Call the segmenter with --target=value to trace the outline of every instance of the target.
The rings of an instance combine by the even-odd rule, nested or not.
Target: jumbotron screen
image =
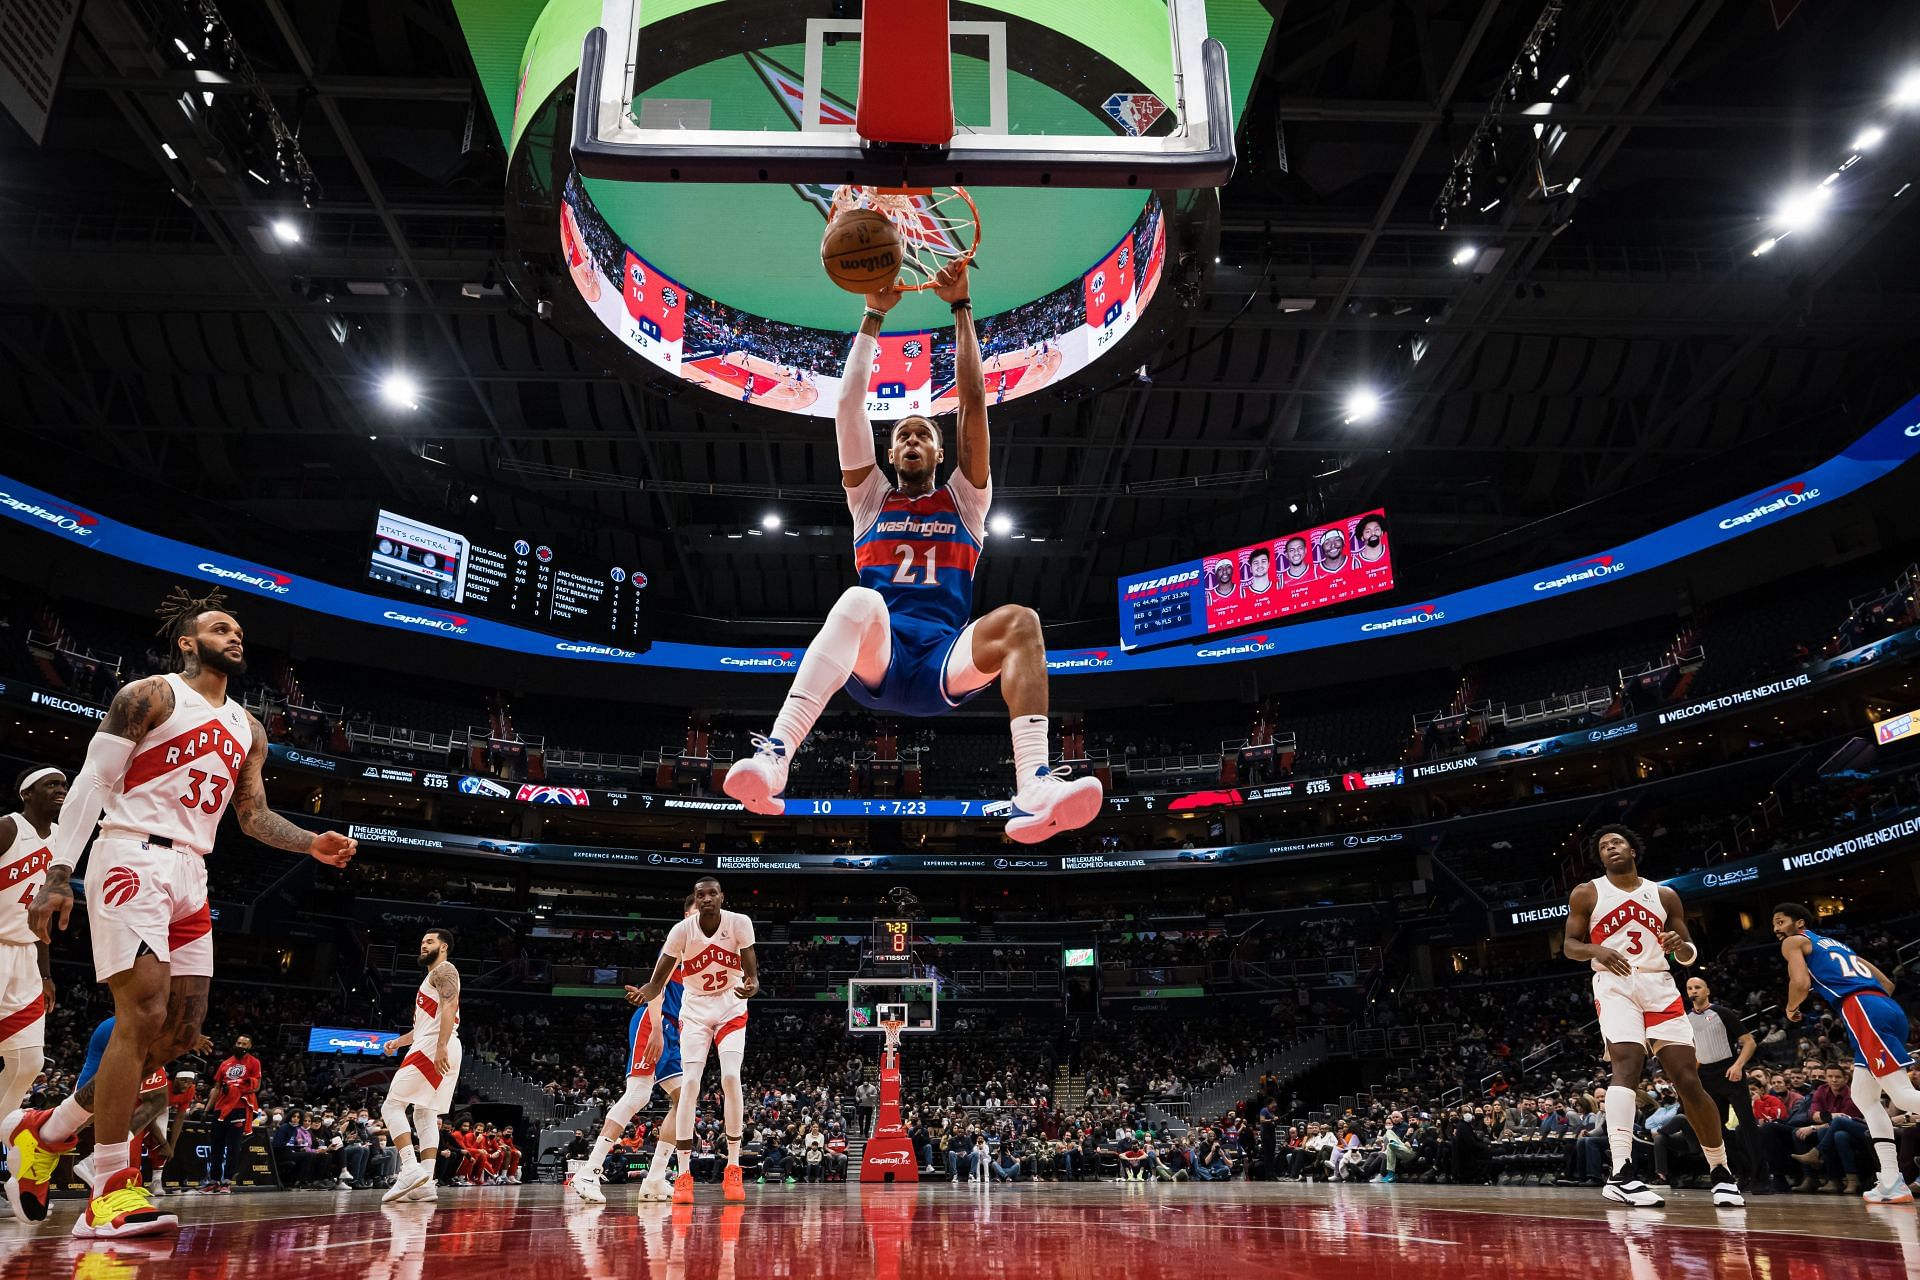
[[[1385,511],[1378,509],[1178,564],[1123,577],[1117,585],[1122,647],[1127,649],[1229,632],[1391,589],[1395,580]]]
[[[377,514],[366,567],[369,579],[401,594],[419,597],[442,607],[431,611],[429,625],[459,634],[466,620],[441,609],[458,605],[501,621],[516,622],[580,639],[631,646],[646,639],[641,598],[649,579],[639,568],[581,565],[534,538],[519,536],[506,545],[493,546],[468,534],[384,509]]]

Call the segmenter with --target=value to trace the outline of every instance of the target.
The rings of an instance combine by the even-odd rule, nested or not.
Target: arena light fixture
[[[271,228],[276,238],[285,244],[296,244],[301,241],[302,233],[298,224],[287,218],[278,218],[273,220]]]
[[[1770,237],[1760,242],[1752,251],[1752,256],[1759,257],[1769,252],[1778,244],[1777,239]]]
[[[1900,107],[1911,107],[1920,106],[1920,67],[1907,72],[1897,84],[1892,99],[1894,105]]]
[[[1788,196],[1776,209],[1773,220],[1775,225],[1785,231],[1797,231],[1810,226],[1818,217],[1832,195],[1832,187],[1823,183]]]
[[[769,512],[762,517],[761,526],[764,530],[777,530],[781,528],[782,518],[776,513]]]
[[[1479,252],[1476,246],[1470,244],[1466,244],[1457,249],[1451,260],[1454,266],[1465,266],[1475,260]]]
[[[382,399],[391,407],[411,410],[417,409],[420,390],[418,381],[409,373],[403,370],[395,370],[384,376],[379,386]]]
[[[989,524],[989,531],[993,534],[999,536],[1006,536],[1012,533],[1014,527],[1011,518],[1003,514],[998,514],[991,517]]]
[[[1379,415],[1382,403],[1378,392],[1369,387],[1359,387],[1349,393],[1344,404],[1345,416],[1344,421],[1349,424],[1369,422]]]
[[[1865,128],[1855,137],[1851,144],[1851,150],[1857,153],[1869,152],[1876,147],[1885,139],[1887,131],[1883,126],[1873,125]]]

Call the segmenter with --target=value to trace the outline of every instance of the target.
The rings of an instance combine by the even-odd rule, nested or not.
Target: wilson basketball
[[[842,289],[858,294],[870,293],[891,285],[898,277],[902,260],[902,249],[898,230],[885,216],[871,209],[849,209],[838,214],[828,225],[821,244],[822,263],[830,279]]]

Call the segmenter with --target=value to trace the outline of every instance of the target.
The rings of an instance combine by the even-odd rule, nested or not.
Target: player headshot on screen
[[[1211,589],[1217,597],[1229,597],[1235,592],[1236,578],[1234,563],[1231,559],[1222,559],[1215,562],[1209,572],[1211,583]]]
[[[1346,535],[1338,528],[1323,530],[1318,541],[1319,560],[1318,566],[1322,573],[1337,573],[1346,570],[1350,563],[1347,553]]]
[[[1311,572],[1311,567],[1308,561],[1308,542],[1303,536],[1295,535],[1285,541],[1283,556],[1283,574],[1287,580],[1298,580],[1307,578]]]
[[[1376,563],[1386,558],[1388,551],[1384,516],[1370,515],[1362,519],[1357,526],[1356,533],[1358,548],[1355,555],[1361,562],[1369,564]]]
[[[1271,566],[1272,558],[1270,550],[1264,546],[1253,549],[1248,558],[1247,573],[1244,589],[1248,594],[1265,594],[1272,588]]]

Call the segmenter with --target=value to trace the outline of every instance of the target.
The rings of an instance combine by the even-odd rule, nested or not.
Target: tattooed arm
[[[67,929],[74,901],[70,879],[98,825],[107,797],[121,784],[137,741],[174,711],[173,688],[164,677],[153,676],[128,683],[116,694],[100,727],[90,742],[85,763],[73,780],[62,808],[46,881],[29,908],[29,926],[42,941],[50,941],[51,920],[57,915],[61,930]]]
[[[274,813],[269,806],[265,795],[262,772],[268,749],[267,732],[257,719],[249,715],[252,742],[236,783],[233,806],[240,828],[260,843],[288,851],[306,853],[332,866],[344,866],[357,852],[357,841],[334,832],[311,832]]]
[[[434,1052],[435,1069],[443,1075],[451,1069],[448,1051],[457,1023],[461,984],[457,969],[450,963],[444,961],[433,970],[428,979],[439,999],[436,1046]]]

